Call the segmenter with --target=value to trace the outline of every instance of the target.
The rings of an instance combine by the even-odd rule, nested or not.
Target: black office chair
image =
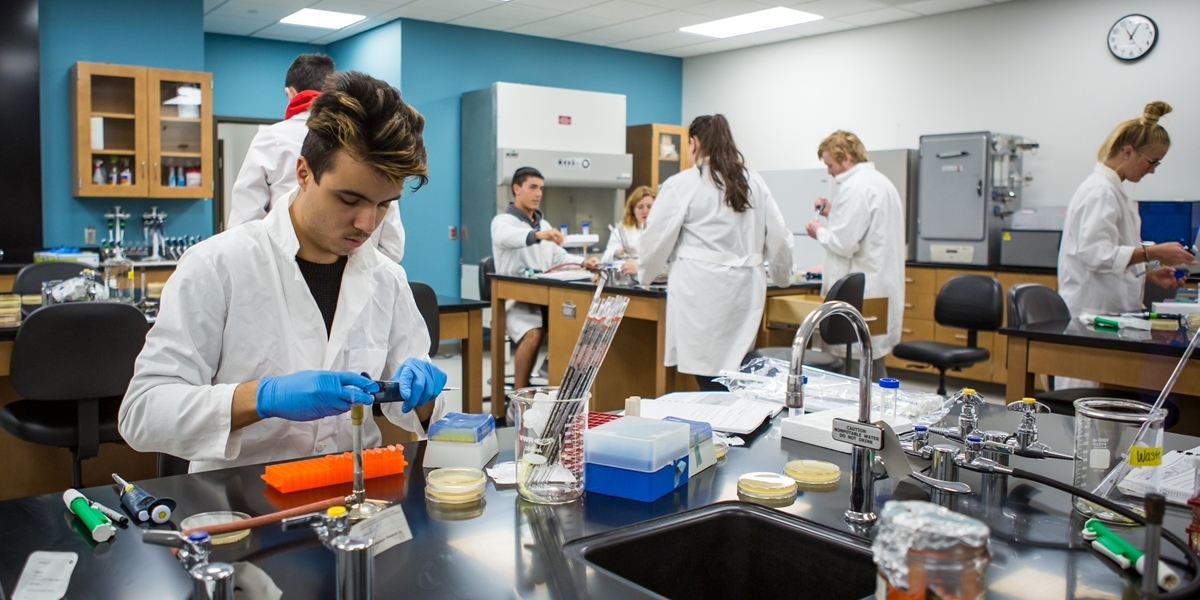
[[[77,276],[88,266],[77,262],[39,262],[24,266],[17,274],[12,286],[12,293],[22,295],[42,294],[42,282],[69,279]]]
[[[857,335],[849,320],[840,316],[834,316],[824,320],[820,325],[820,336],[826,344],[845,345],[846,360],[829,353],[811,349],[805,350],[804,365],[829,371],[841,370],[849,375],[850,370],[852,345],[857,342]],[[825,297],[825,301],[841,301],[849,303],[861,312],[863,304],[865,283],[865,275],[861,273],[850,273],[834,283]],[[790,362],[791,358],[792,348],[788,347],[765,347],[752,350],[743,358],[742,365],[754,358],[764,357]]]
[[[977,331],[996,331],[1001,327],[1003,316],[1003,296],[1001,287],[994,277],[980,275],[959,275],[948,280],[939,292],[935,302],[935,320],[939,325],[967,329],[967,346],[961,346],[933,341],[917,341],[900,343],[894,347],[892,354],[897,358],[931,365],[939,371],[938,395],[946,395],[945,378],[947,370],[959,370],[990,359],[990,351],[977,345]]]
[[[1072,317],[1068,307],[1056,291],[1044,285],[1032,283],[1014,285],[1009,290],[1007,296],[1007,323],[1009,328],[1018,328],[1023,326],[1055,321],[1070,321]],[[1135,391],[1089,388],[1069,388],[1038,393],[1034,395],[1035,399],[1049,407],[1053,413],[1075,416],[1074,401],[1081,398],[1094,397],[1108,397],[1141,401],[1140,395]],[[1054,376],[1049,376],[1050,387],[1053,388]]]
[[[489,256],[480,261],[478,276],[479,289],[480,299],[485,302],[491,302],[491,275],[495,273],[495,262],[493,257]]]
[[[67,448],[72,451],[72,482],[74,487],[82,487],[81,461],[98,455],[98,444],[121,441],[117,425],[119,407],[132,376],[135,361],[144,344],[148,324],[143,314],[131,305],[105,302],[88,302],[47,306],[32,313],[19,330],[12,347],[10,380],[14,389],[23,399],[0,407],[0,427],[15,437],[28,442]]]
[[[409,284],[419,311],[424,319],[430,338],[429,357],[433,357],[437,354],[440,343],[439,339],[440,333],[440,317],[436,293],[430,285],[410,280]]]

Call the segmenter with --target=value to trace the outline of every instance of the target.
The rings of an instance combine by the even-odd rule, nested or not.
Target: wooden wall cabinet
[[[644,185],[648,185],[657,191],[666,179],[692,166],[688,150],[687,126],[660,124],[645,124],[627,127],[627,152],[633,156],[633,177],[631,189]]]
[[[213,166],[212,73],[162,69],[101,63],[77,62],[70,72],[72,113],[72,188],[76,197],[210,198],[213,194]]]

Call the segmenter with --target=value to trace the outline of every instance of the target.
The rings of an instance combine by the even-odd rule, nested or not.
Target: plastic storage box
[[[690,429],[687,424],[639,417],[624,417],[584,432],[584,454],[586,463],[644,472],[655,472],[672,463],[677,459],[688,454]]]
[[[584,482],[586,491],[646,502],[653,502],[686,483],[688,479],[688,459],[691,428],[688,423],[663,421],[638,417],[625,417],[584,432]]]
[[[449,413],[430,426],[422,467],[426,468],[447,467],[460,467],[482,469],[498,452],[498,444],[495,432],[495,421],[491,414],[481,415],[458,413]]]
[[[707,422],[691,421],[674,417],[666,417],[663,421],[684,423],[690,426],[689,453],[689,478],[693,477],[702,471],[716,464],[717,460],[716,451],[713,441],[711,425]]]

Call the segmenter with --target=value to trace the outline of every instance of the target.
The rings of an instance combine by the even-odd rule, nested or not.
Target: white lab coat
[[[636,227],[628,227],[623,224],[619,224],[616,229],[624,236],[625,243],[623,246],[621,237],[614,232],[610,232],[610,236],[606,248],[600,261],[605,263],[624,260],[624,258],[618,258],[618,252],[624,250],[627,254],[632,255],[625,258],[631,258],[639,256],[639,248],[640,242],[644,229]]]
[[[297,186],[296,165],[308,128],[306,122],[310,112],[305,111],[288,119],[271,125],[259,131],[252,141],[231,192],[231,208],[226,228],[232,228],[243,223],[263,219],[279,199],[287,197]],[[404,253],[405,235],[396,200],[389,208],[382,223],[371,236],[372,244],[396,263],[400,263]]]
[[[865,275],[864,298],[886,297],[888,301],[888,326],[886,334],[872,336],[873,355],[876,359],[886,356],[900,342],[905,293],[904,274],[906,253],[905,249],[904,208],[898,192],[890,180],[868,162],[858,164],[834,178],[834,190],[827,224],[817,231],[817,239],[825,250],[822,278],[822,295],[827,294],[834,283],[849,273],[858,272]],[[827,347],[826,350],[840,356],[844,355],[844,347]]]
[[[1058,291],[1073,315],[1078,316],[1085,312],[1122,312],[1142,310],[1145,264],[1129,266],[1129,262],[1135,251],[1140,252],[1140,219],[1136,202],[1129,199],[1116,172],[1099,162],[1094,171],[1076,191],[1068,205],[1058,260]]]
[[[639,243],[639,281],[651,281],[671,259],[668,282],[665,366],[677,366],[681,373],[714,377],[722,370],[736,370],[747,352],[753,348],[765,303],[767,276],[763,268],[764,260],[769,263],[770,279],[777,286],[788,286],[790,277],[793,241],[779,208],[759,174],[748,171],[751,208],[741,213],[734,212],[724,201],[724,193],[713,184],[707,171],[694,166],[664,181]]]
[[[520,210],[510,205],[506,211],[494,217],[491,226],[493,254],[497,274],[521,277],[526,269],[546,271],[552,267],[564,263],[580,263],[579,259],[572,256],[559,245],[549,241],[533,239],[531,244],[530,233],[534,232],[532,224]],[[541,307],[508,299],[505,306],[507,335],[511,340],[520,341],[529,330],[542,327]],[[552,228],[539,211],[534,211],[534,220],[538,222],[538,230],[548,230]]]
[[[130,447],[142,452],[164,452],[190,460],[192,472],[352,450],[352,429],[348,413],[305,423],[271,417],[231,433],[231,402],[237,384],[312,369],[363,372],[376,379],[390,378],[406,358],[427,358],[429,335],[414,300],[403,269],[367,244],[350,254],[343,277],[336,313],[328,338],[322,315],[294,259],[299,246],[288,209],[294,194],[263,219],[229,230],[189,249],[163,290],[159,315],[136,362],[134,375],[119,412],[119,431]],[[389,420],[424,437],[424,432],[415,413],[403,414],[398,403],[383,406]],[[373,419],[365,421],[364,440],[367,447],[377,446],[382,439]],[[432,420],[437,420],[446,412],[442,397],[437,398]]]

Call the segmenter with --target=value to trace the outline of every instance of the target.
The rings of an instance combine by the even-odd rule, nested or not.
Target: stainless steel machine
[[[966,133],[922,136],[920,140],[920,166],[917,217],[917,260],[922,262],[990,266],[999,265],[1002,231],[1010,228],[1011,215],[1021,207],[1021,190],[1031,180],[1023,172],[1022,153],[1037,149],[1038,143],[1020,136],[987,132]]]

